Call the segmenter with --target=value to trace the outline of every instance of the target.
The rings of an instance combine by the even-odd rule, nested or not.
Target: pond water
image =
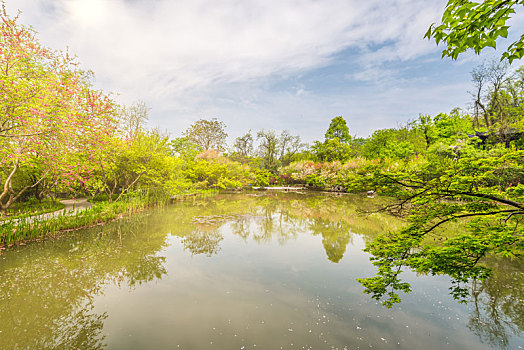
[[[371,209],[382,200],[350,195],[340,196],[321,194],[256,194],[220,195],[187,201],[57,239],[11,249],[0,256],[0,348],[119,349],[459,349],[524,349],[524,262],[494,260],[489,263],[495,268],[492,279],[472,286],[472,300],[466,305],[457,303],[448,293],[449,279],[444,276],[430,277],[406,273],[405,279],[412,283],[413,293],[404,296],[401,304],[387,310],[363,292],[355,278],[372,276],[374,270],[366,253],[362,252],[366,241],[382,232],[400,227],[401,223],[394,218],[378,214],[364,215],[359,211]]]

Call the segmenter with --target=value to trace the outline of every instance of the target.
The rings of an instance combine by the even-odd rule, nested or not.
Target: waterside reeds
[[[12,245],[30,241],[54,237],[62,233],[79,229],[91,226],[99,225],[137,212],[149,207],[166,205],[169,201],[169,195],[162,192],[148,191],[139,190],[122,197],[118,202],[108,202],[96,203],[90,208],[76,212],[72,211],[68,212],[63,212],[58,215],[27,217],[11,220],[0,221],[0,247],[8,247]]]

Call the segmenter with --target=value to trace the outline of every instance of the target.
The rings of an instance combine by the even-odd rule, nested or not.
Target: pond
[[[522,261],[489,261],[494,268],[492,279],[473,285],[469,304],[458,304],[448,293],[450,282],[446,276],[418,276],[408,272],[404,278],[412,284],[413,292],[403,296],[403,302],[388,310],[365,294],[355,278],[372,276],[374,269],[363,250],[366,241],[385,231],[397,229],[403,224],[392,217],[381,214],[362,215],[362,211],[372,210],[383,199],[362,196],[301,193],[261,193],[257,194],[226,194],[194,199],[72,234],[61,238],[10,249],[0,256],[0,347],[8,349],[24,348],[97,349],[310,349],[461,349],[524,348],[524,265]]]

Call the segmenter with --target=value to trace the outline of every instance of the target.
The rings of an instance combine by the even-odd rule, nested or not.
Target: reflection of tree
[[[238,236],[242,237],[245,241],[250,235],[250,223],[253,219],[252,216],[243,215],[239,215],[231,224],[231,228],[233,233]]]
[[[179,203],[149,216],[143,215],[79,233],[72,239],[68,238],[31,245],[26,252],[9,251],[0,258],[0,348],[62,348],[99,349],[104,347],[103,324],[107,316],[104,312],[97,314],[93,308],[94,300],[109,282],[133,287],[161,278],[166,273],[165,258],[159,253],[166,243],[166,231],[180,238],[186,248],[193,254],[204,254],[210,256],[218,252],[227,228],[240,238],[257,242],[284,242],[295,239],[299,233],[321,235],[323,247],[330,261],[339,262],[343,257],[354,232],[369,237],[399,223],[384,215],[361,216],[356,213],[359,198],[351,196],[301,195],[287,194],[276,197],[239,195],[214,197]],[[524,261],[514,261],[491,260],[486,263],[493,268],[492,278],[475,285],[472,291],[474,308],[470,316],[469,326],[482,340],[496,347],[508,347],[512,336],[524,331]]]
[[[331,221],[326,219],[322,219],[313,219],[310,229],[314,235],[320,234],[322,237],[322,243],[323,245],[329,260],[337,264],[342,259],[348,244],[351,240],[351,233],[348,225],[341,221]]]
[[[517,335],[524,330],[524,305],[521,300],[524,300],[524,261],[512,261],[491,259],[488,263],[492,268],[492,273],[490,277],[482,282],[473,282],[471,293],[474,304],[474,309],[470,317],[468,326],[482,341],[498,347],[506,348],[512,335]]]
[[[369,201],[363,202],[361,197],[352,195],[340,196],[321,194],[301,194],[291,193],[281,194],[267,193],[252,195],[220,195],[210,198],[198,199],[188,204],[181,203],[175,210],[175,215],[186,219],[181,221],[177,219],[177,227],[171,234],[181,237],[186,248],[194,254],[203,254],[211,255],[217,252],[222,239],[219,230],[222,225],[229,224],[232,232],[245,240],[250,239],[256,242],[269,242],[276,239],[281,244],[297,237],[298,233],[310,231],[323,237],[322,242],[329,260],[335,262],[340,262],[351,239],[350,232],[373,236],[382,231],[400,224],[399,220],[383,215],[375,214],[371,216],[358,215],[358,210],[371,210],[376,203]],[[217,232],[210,233],[201,231],[210,227]]]
[[[256,242],[269,242],[276,238],[280,244],[284,244],[288,240],[296,238],[297,233],[302,227],[294,218],[290,216],[286,209],[282,204],[278,205],[278,201],[273,201],[268,203],[268,206],[262,206],[253,213],[252,220],[252,224],[247,224],[249,231],[241,236],[245,239],[249,237]],[[232,231],[236,234],[238,231]]]
[[[208,256],[212,256],[213,254],[217,254],[220,249],[220,243],[223,239],[223,237],[218,230],[204,230],[200,228],[196,228],[188,234],[182,238],[182,242],[185,248],[189,250],[193,254],[204,254]]]
[[[259,209],[251,231],[251,236],[254,241],[259,242],[269,242],[273,239],[277,239],[280,244],[284,244],[287,241],[296,237],[297,231],[300,228],[294,220],[289,215],[286,209],[286,202],[280,203],[279,201],[271,200]]]
[[[164,258],[157,255],[165,241],[165,231],[144,229],[152,226],[146,216],[141,216],[80,232],[74,236],[32,245],[18,251],[7,251],[0,261],[0,320],[1,348],[70,349],[99,349],[104,347],[103,324],[108,315],[95,313],[93,306],[94,299],[108,283],[126,284],[131,287],[161,277],[165,273]]]
[[[253,239],[259,242],[263,241],[264,242],[269,242],[275,230],[275,221],[273,217],[276,209],[274,205],[268,205],[272,203],[267,203],[260,208],[263,213],[257,223],[259,228],[253,232]]]
[[[164,265],[166,258],[161,256],[151,255],[146,255],[141,259],[133,264],[126,267],[126,271],[125,276],[126,276],[128,285],[132,287],[155,280],[156,279],[161,279],[163,275],[167,274],[167,270],[166,270]]]
[[[56,338],[50,340],[52,341],[51,345],[45,342],[38,345],[38,348],[73,349],[101,349],[106,347],[103,341],[105,337],[102,332],[104,321],[107,317],[107,312],[100,315],[92,313],[93,307],[92,302],[90,302],[76,310],[66,317],[60,319],[55,322],[57,327],[61,331],[56,334]]]
[[[192,243],[191,251],[198,253],[216,252],[222,239],[221,227],[228,223],[232,233],[246,240],[263,243],[277,240],[280,244],[293,239],[301,232],[320,235],[328,259],[333,262],[339,262],[343,257],[352,238],[352,234],[360,234],[367,238],[374,238],[378,233],[399,228],[402,222],[395,218],[383,214],[361,215],[361,211],[373,211],[374,205],[379,206],[383,205],[385,199],[377,198],[372,200],[352,195],[339,196],[315,194],[300,195],[296,194],[257,194],[256,196],[236,195],[219,196],[196,201],[196,205],[191,204],[179,206],[174,212],[177,218],[187,217],[186,221],[177,220],[177,229],[172,233]],[[509,265],[505,262],[489,261],[490,266],[494,265],[493,276],[488,280],[474,286],[472,293],[475,307],[470,317],[469,328],[484,341],[496,347],[508,347],[510,337],[524,330],[524,262],[515,262]],[[206,218],[206,214],[212,224],[212,232],[201,232],[190,219],[196,216]]]
[[[311,232],[322,235],[322,242],[331,261],[340,261],[350,239],[349,232],[376,232],[384,223],[381,216],[373,219],[360,218],[355,215],[356,199],[350,196],[340,197],[320,195],[278,194],[254,195],[223,195],[178,203],[172,207],[145,215],[141,215],[80,232],[73,237],[31,245],[26,252],[22,249],[5,253],[0,260],[0,314],[1,348],[69,348],[96,349],[104,347],[103,326],[106,314],[97,314],[93,308],[95,297],[100,294],[108,283],[133,287],[161,278],[166,273],[165,258],[159,253],[166,243],[166,231],[181,238],[185,247],[194,254],[212,255],[219,251],[222,240],[223,226],[228,224],[233,233],[243,238],[258,242],[269,242],[275,240],[281,243],[294,239],[301,232]],[[197,217],[202,219],[200,223],[193,220]]]

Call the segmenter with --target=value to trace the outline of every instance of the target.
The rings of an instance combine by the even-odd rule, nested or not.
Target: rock
[[[338,192],[346,192],[346,189],[342,186],[338,185],[334,187],[333,190],[333,191]]]

